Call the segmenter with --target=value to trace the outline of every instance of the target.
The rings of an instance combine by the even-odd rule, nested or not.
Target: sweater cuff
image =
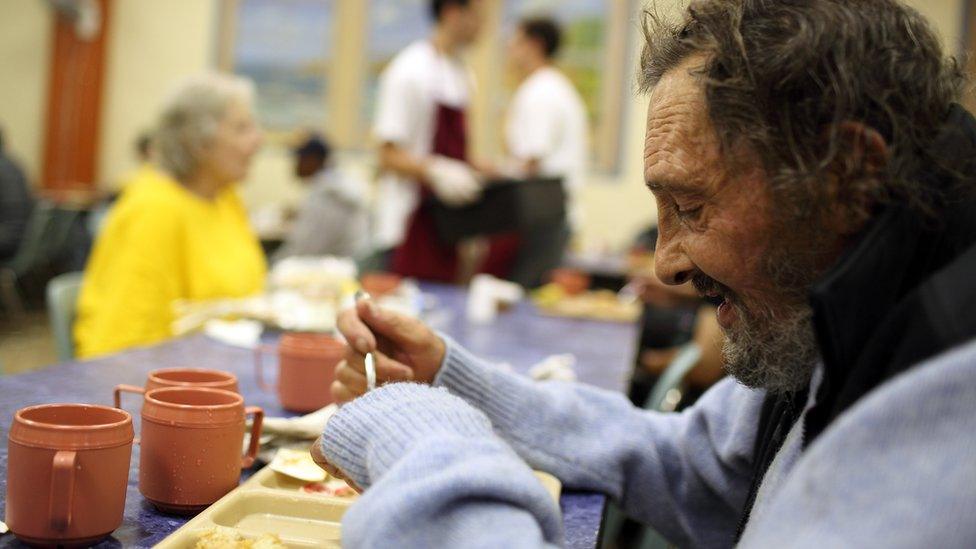
[[[433,385],[447,389],[487,415],[496,429],[507,433],[508,428],[519,423],[520,405],[519,395],[523,394],[522,387],[524,383],[532,383],[528,379],[513,373],[505,372],[475,356],[451,338],[443,334],[438,334],[445,343],[446,349],[444,361],[435,378]]]
[[[494,436],[491,425],[485,415],[445,390],[414,383],[395,383],[380,387],[342,406],[327,423],[321,441],[323,454],[364,490],[378,479],[419,441],[430,436],[450,435],[477,438]]]

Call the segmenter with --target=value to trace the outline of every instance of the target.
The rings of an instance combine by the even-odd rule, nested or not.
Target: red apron
[[[458,255],[456,245],[442,242],[437,234],[430,206],[434,194],[425,186],[419,186],[421,195],[418,205],[409,219],[404,240],[395,251],[392,260],[392,270],[401,275],[426,280],[446,282],[458,282]],[[433,141],[430,153],[467,162],[466,120],[464,110],[439,103],[436,108]],[[488,255],[477,271],[503,278],[509,274],[518,250],[518,235],[501,235],[491,238]]]

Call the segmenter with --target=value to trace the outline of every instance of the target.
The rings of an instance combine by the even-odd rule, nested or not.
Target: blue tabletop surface
[[[635,325],[548,318],[540,316],[529,303],[521,303],[503,313],[492,324],[475,326],[467,323],[463,317],[465,292],[458,288],[436,285],[423,285],[428,309],[424,315],[429,323],[486,359],[510,364],[517,371],[524,372],[533,364],[552,354],[571,353],[577,357],[577,371],[581,381],[613,390],[623,390],[629,377],[633,350],[637,338]],[[69,362],[26,374],[0,377],[0,433],[4,440],[16,410],[29,405],[54,402],[77,402],[111,404],[113,385],[120,383],[143,385],[149,370],[166,367],[198,367],[228,370],[237,374],[241,390],[247,404],[261,406],[268,416],[293,416],[281,408],[275,395],[258,389],[254,375],[253,351],[222,344],[203,336],[192,336],[151,347],[133,350],[86,362]],[[138,491],[139,446],[133,446],[123,525],[96,547],[151,547],[186,522],[187,518],[163,515],[149,504]],[[605,499],[601,494],[565,490],[561,499],[568,548],[592,548],[596,546]],[[6,488],[7,445],[1,444],[0,452],[0,517],[4,513]],[[139,429],[139,401],[135,395],[123,395],[123,405],[133,416],[137,434]],[[0,537],[0,548],[23,546],[10,533]],[[265,365],[273,370],[273,357],[267,357]]]

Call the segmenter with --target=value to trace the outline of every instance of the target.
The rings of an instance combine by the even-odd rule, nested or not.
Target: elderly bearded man
[[[650,16],[639,78],[649,97],[644,174],[660,211],[656,274],[670,285],[691,281],[704,294],[723,298],[717,317],[725,332],[728,377],[681,415],[636,410],[621,396],[574,384],[538,383],[493,368],[426,326],[365,303],[341,317],[342,330],[355,349],[338,368],[334,395],[348,401],[364,391],[362,352],[376,350],[381,379],[421,382],[388,384],[346,405],[331,419],[315,452],[319,462],[368,490],[344,518],[344,541],[351,546],[443,546],[526,547],[562,543],[559,510],[532,478],[529,466],[555,473],[567,487],[601,491],[682,547],[976,547],[976,342],[976,201],[973,197],[976,121],[956,103],[960,74],[919,14],[891,0],[708,0],[693,2],[680,25],[667,25]]]

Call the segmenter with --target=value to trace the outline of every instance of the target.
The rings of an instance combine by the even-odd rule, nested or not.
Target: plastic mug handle
[[[260,437],[262,430],[262,426],[264,414],[262,408],[255,406],[250,406],[245,408],[245,415],[254,415],[252,422],[249,445],[246,453],[242,459],[242,469],[251,467],[255,460],[260,444]]]
[[[122,410],[121,401],[121,393],[124,392],[134,393],[144,395],[146,391],[144,387],[140,387],[126,384],[119,384],[114,389],[114,407]],[[140,444],[140,438],[136,436],[133,440],[133,444],[138,445]]]
[[[64,531],[70,526],[72,518],[71,510],[73,497],[77,455],[75,451],[62,450],[55,453],[53,458],[50,500],[51,527],[57,531]]]
[[[263,375],[263,363],[264,354],[274,352],[275,348],[271,345],[263,344],[255,347],[254,354],[254,359],[256,379],[258,386],[263,390],[271,392],[276,391],[276,386],[265,383]]]
[[[144,387],[140,387],[126,384],[119,384],[114,389],[114,407],[121,409],[121,393],[124,392],[134,393],[144,395],[145,391]]]

